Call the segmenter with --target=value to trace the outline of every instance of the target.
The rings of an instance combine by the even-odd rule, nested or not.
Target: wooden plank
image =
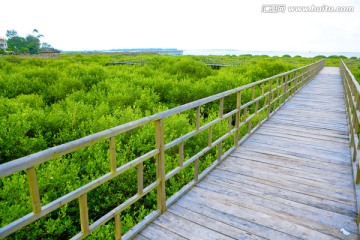
[[[328,152],[332,151],[343,152],[346,154],[350,155],[349,147],[349,144],[344,143],[334,142],[317,139],[313,139],[299,136],[280,134],[272,132],[271,133],[267,132],[261,131],[251,138],[253,140],[261,139],[265,139],[264,137],[266,136],[266,140],[271,141],[283,143],[282,142],[297,144],[298,143],[304,144],[302,145],[307,146],[317,149],[322,149]]]
[[[331,162],[335,164],[337,163],[339,164],[350,165],[350,152],[346,151],[335,151],[337,150],[327,152],[323,147],[318,147],[307,144],[303,144],[299,143],[299,144],[288,142],[285,139],[284,142],[264,139],[249,139],[243,146],[247,148],[252,148],[260,150],[265,146],[270,146],[274,151],[294,154],[294,156],[300,156],[307,157],[314,160],[319,161],[323,159],[330,158],[325,162]]]
[[[220,239],[229,240],[233,238],[228,237],[213,230],[202,226],[191,221],[189,221],[177,215],[167,211],[154,221],[154,224],[158,225],[170,231],[176,232],[179,235],[188,239]]]
[[[313,207],[273,196],[268,196],[265,194],[250,192],[229,181],[227,182],[219,178],[215,181],[212,177],[203,181],[197,185],[200,188],[221,194],[224,194],[229,200],[238,201],[243,201],[248,207],[260,212],[259,206],[276,212],[276,214],[280,214],[285,213],[295,217],[296,221],[295,224],[301,224],[307,227],[315,229],[322,229],[322,233],[338,236],[338,229],[347,226],[348,230],[356,234],[357,232],[357,226],[352,217]],[[303,218],[303,221],[298,219],[297,218]],[[292,221],[290,217],[288,221]]]
[[[304,118],[308,115],[306,114],[311,115],[312,118],[318,119],[322,117],[324,113],[321,111],[316,111],[308,109],[304,109],[295,107],[293,108],[289,108],[285,109],[285,108],[281,111],[277,113],[277,116],[288,117],[297,117],[295,118],[302,117]],[[336,121],[340,123],[344,123],[345,122],[346,114],[345,112],[341,113],[337,111],[333,111],[333,112],[328,111],[326,115],[328,117],[325,119],[321,119],[321,120],[326,122],[330,120],[332,121]]]
[[[202,204],[211,206],[218,210],[221,210],[226,213],[238,216],[249,221],[254,222],[266,227],[271,228],[275,230],[283,232],[287,234],[298,238],[309,239],[333,239],[327,235],[302,226],[297,224],[291,223],[286,219],[280,219],[268,213],[268,214],[245,207],[243,201],[231,202],[228,197],[224,197],[223,195],[195,187],[194,189],[187,194],[184,198],[187,199],[191,199],[196,202]],[[272,238],[270,235],[269,237],[271,240]]]
[[[345,135],[339,136],[339,138],[335,137],[331,137],[320,135],[313,133],[307,133],[298,131],[294,131],[294,130],[290,132],[288,129],[282,129],[277,127],[275,128],[269,128],[263,127],[265,128],[262,128],[257,131],[257,135],[267,135],[272,136],[285,137],[289,139],[295,139],[293,140],[301,139],[305,139],[314,142],[332,143],[342,145],[340,146],[348,147],[348,143],[349,141],[347,136]]]
[[[274,141],[274,139],[264,138],[249,138],[245,144],[243,145],[250,146],[256,146],[259,144],[263,144],[282,148],[289,149],[295,149],[300,150],[305,153],[327,156],[328,155],[330,155],[344,159],[344,161],[348,161],[348,160],[350,156],[350,152],[345,150],[341,151],[335,151],[337,150],[332,151],[331,149],[327,150],[327,149],[320,146],[303,143],[299,142],[295,144],[294,143],[294,142],[283,140],[277,139],[277,141]]]
[[[280,187],[273,182],[268,181],[269,178],[257,178],[253,176],[243,175],[239,175],[227,174],[227,172],[232,172],[227,170],[217,169],[210,173],[215,175],[220,173],[223,174],[224,181],[233,181],[238,183],[238,186],[243,186],[246,190],[258,192],[263,195],[265,190],[266,195],[271,196],[277,197],[285,199],[307,205],[315,207],[321,209],[334,212],[352,217],[356,217],[356,213],[354,210],[354,204],[351,205],[336,201],[332,201],[328,199],[318,196],[314,196],[301,192],[294,191],[294,189],[289,189]]]
[[[280,165],[288,167],[295,169],[308,169],[308,171],[317,173],[321,171],[326,173],[324,174],[339,174],[348,176],[348,174],[350,167],[345,166],[337,164],[327,163],[322,163],[320,164],[316,162],[306,159],[294,157],[287,155],[279,154],[271,152],[261,151],[257,151],[257,149],[253,150],[248,148],[241,151],[234,151],[230,156],[248,158],[253,157],[255,161],[260,161],[260,162],[264,161],[272,163],[276,165]]]
[[[273,124],[288,124],[288,125],[304,127],[316,129],[322,129],[327,130],[338,131],[347,132],[347,128],[344,126],[328,125],[324,125],[314,122],[309,122],[299,121],[288,119],[271,119],[273,118],[269,119],[268,124],[272,123]]]
[[[292,191],[293,190],[298,188],[302,189],[306,188],[306,189],[310,190],[312,185],[316,188],[321,188],[336,192],[345,188],[351,190],[353,186],[349,185],[349,186],[345,183],[341,183],[335,184],[336,180],[333,181],[333,184],[330,182],[323,181],[323,179],[316,180],[309,177],[300,175],[294,176],[290,174],[283,174],[287,171],[282,172],[271,169],[263,168],[267,170],[258,171],[260,170],[253,170],[258,167],[243,163],[238,165],[234,164],[222,164],[218,166],[218,170],[219,169],[242,174],[248,176],[254,177],[265,180],[268,179],[269,182],[280,182],[289,185]],[[334,201],[341,201],[347,203],[352,204],[352,200],[346,199],[341,199],[337,198],[334,193],[331,198]],[[320,193],[315,191],[311,192],[309,190],[308,194],[312,193],[313,196],[324,197]]]
[[[271,119],[274,121],[279,120],[291,120],[297,122],[303,122],[315,124],[326,125],[342,128],[346,128],[347,126],[346,122],[344,121],[339,120],[339,119],[331,121],[331,119],[328,119],[328,116],[331,117],[334,115],[324,114],[323,119],[319,118],[321,117],[316,117],[311,114],[293,116],[286,114],[288,112],[284,112],[284,116],[280,114],[275,116]],[[334,120],[335,118],[337,116],[334,116]]]
[[[280,123],[292,121],[292,124],[306,127],[310,127],[324,129],[334,130],[347,131],[347,126],[344,124],[324,123],[320,123],[316,121],[308,120],[309,121],[295,119],[293,118],[289,118],[281,117],[283,118],[278,117],[274,118],[271,119],[271,123],[273,123],[280,122]]]
[[[137,235],[132,239],[137,240],[148,240],[150,239],[140,234]]]
[[[149,226],[144,229],[141,233],[136,236],[140,236],[139,235],[146,237],[148,239],[167,239],[182,240],[187,239],[183,237],[156,224],[150,224]]]
[[[272,152],[276,154],[283,154],[298,158],[310,159],[316,162],[318,161],[320,165],[322,163],[327,163],[336,164],[344,166],[349,166],[350,168],[351,163],[348,159],[344,158],[341,156],[329,155],[325,155],[315,151],[309,152],[311,151],[303,152],[302,149],[295,146],[293,147],[289,147],[285,148],[280,146],[272,145],[271,146],[267,144],[259,142],[255,143],[257,144],[250,144],[244,143],[241,147],[241,149],[248,149],[250,148],[251,150],[260,152],[264,151],[268,151]]]
[[[236,228],[247,232],[255,237],[261,237],[267,239],[271,236],[275,239],[298,239],[290,235],[261,225],[247,220],[242,218],[241,215],[235,215],[232,213],[227,213],[220,209],[215,208],[210,204],[200,204],[191,200],[191,199],[182,198],[174,205],[177,205],[213,219],[223,223],[227,224]]]
[[[328,137],[341,138],[348,139],[348,132],[346,131],[336,131],[320,129],[313,128],[307,127],[309,128],[304,128],[300,126],[291,125],[291,121],[290,123],[277,123],[276,125],[270,124],[267,123],[263,125],[263,129],[270,129],[289,130],[289,132],[291,132],[298,133],[296,132],[315,134],[326,137],[327,135]]]
[[[257,133],[261,133],[263,131],[266,133],[272,133],[283,134],[287,133],[287,135],[294,136],[305,137],[310,138],[314,140],[317,139],[321,140],[348,144],[349,142],[349,138],[347,134],[344,134],[338,135],[327,132],[327,134],[323,134],[319,132],[312,129],[303,129],[305,128],[299,129],[288,127],[279,125],[275,126],[270,126],[266,125],[261,128]]]
[[[265,169],[268,163],[271,166],[275,166],[280,168],[293,170],[301,172],[306,172],[311,173],[322,176],[330,176],[330,175],[334,178],[336,178],[352,182],[352,176],[348,174],[348,172],[344,173],[336,170],[336,169],[329,171],[323,168],[317,167],[307,166],[298,161],[298,162],[294,163],[290,160],[272,156],[257,154],[259,153],[254,153],[250,154],[246,152],[242,153],[237,152],[231,154],[231,156],[238,159],[234,162],[242,165],[242,158],[246,161],[253,161],[259,164],[264,164]]]
[[[250,234],[245,231],[224,223],[220,221],[214,220],[214,219],[201,214],[195,212],[183,207],[178,205],[173,205],[169,210],[169,212],[171,212],[181,217],[205,227],[211,229],[224,235],[228,237],[234,238],[237,239],[264,239],[260,237],[252,234]]]

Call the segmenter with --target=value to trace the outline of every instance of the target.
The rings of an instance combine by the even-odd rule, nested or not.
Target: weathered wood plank
[[[352,176],[346,173],[338,172],[335,170],[329,171],[325,169],[323,171],[321,168],[321,173],[318,172],[320,168],[308,167],[304,165],[300,162],[292,163],[291,161],[287,161],[278,157],[269,156],[265,155],[266,156],[256,153],[249,154],[243,153],[234,153],[230,155],[235,158],[237,158],[234,162],[241,164],[243,163],[241,159],[242,159],[260,164],[264,164],[265,169],[267,164],[285,169],[296,170],[303,172],[312,173],[317,175],[315,176],[322,176],[329,177],[330,175],[336,178],[352,182]],[[312,186],[314,185],[309,185]]]
[[[346,157],[350,156],[350,152],[348,146],[345,145],[341,146],[341,144],[337,144],[325,143],[322,141],[313,142],[308,139],[305,140],[297,138],[299,139],[295,141],[301,148],[302,149],[304,149],[312,151],[317,151],[321,152],[325,154],[330,153],[336,154],[340,156]],[[259,142],[273,145],[274,144],[281,146],[288,147],[289,145],[292,146],[294,145],[294,140],[289,137],[285,138],[285,137],[272,136],[268,135],[265,139],[264,134],[259,134],[250,139],[247,143],[255,142]]]
[[[151,224],[146,228],[139,234],[136,236],[142,236],[148,239],[167,239],[182,240],[187,238],[182,237],[179,235],[160,226],[156,224]]]
[[[265,213],[265,212],[248,208],[244,202],[231,199],[235,201],[230,201],[229,197],[210,191],[204,190],[196,187],[183,197],[186,199],[193,199],[193,201],[204,204],[208,204],[217,209],[222,209],[222,211],[231,214],[235,214],[249,221],[257,223],[263,226],[267,227],[283,232],[287,234],[298,238],[309,239],[331,239],[331,237],[327,235],[313,230],[294,223],[290,223],[287,218],[283,219],[273,215],[269,211]],[[258,208],[263,210],[261,206],[257,206]],[[273,239],[270,235],[269,239]],[[287,217],[291,217],[288,214]]]
[[[338,229],[347,226],[348,231],[355,233],[352,239],[356,239],[357,229],[356,223],[354,222],[352,217],[334,213],[323,210],[320,211],[315,208],[285,200],[276,198],[265,198],[261,195],[250,194],[242,191],[235,187],[225,185],[215,184],[212,182],[203,181],[197,186],[201,189],[208,190],[225,196],[228,201],[244,206],[244,207],[279,217],[290,222],[294,221],[294,223],[299,224],[303,226],[332,236],[339,237],[340,235]],[[287,215],[293,216],[288,218]]]
[[[134,240],[146,240],[150,239],[140,234],[136,235],[133,239]],[[118,240],[117,238],[116,240]]]
[[[324,156],[315,158],[314,156],[297,153],[296,151],[289,151],[286,149],[277,148],[279,149],[272,148],[272,146],[264,145],[265,146],[255,148],[242,145],[242,152],[236,151],[232,154],[240,154],[244,153],[251,154],[258,154],[265,155],[269,157],[273,156],[277,158],[282,158],[289,162],[295,162],[293,163],[308,165],[320,169],[327,169],[330,171],[336,171],[346,173],[351,169],[351,165],[348,161],[346,162],[340,162],[336,159],[326,158]]]
[[[181,217],[168,211],[162,215],[154,221],[154,223],[170,231],[176,232],[179,235],[189,239],[221,239],[228,240],[233,239],[229,237],[219,233],[211,229],[205,227],[201,225],[188,220]]]
[[[307,133],[314,134],[325,137],[326,136],[337,138],[341,138],[348,139],[348,132],[346,131],[338,131],[330,130],[315,128],[307,127],[309,128],[300,127],[302,126],[291,125],[291,122],[287,123],[279,123],[279,121],[276,125],[270,124],[264,124],[261,129],[267,129],[288,130],[289,133],[294,134],[299,133],[297,132],[303,133]]]
[[[233,171],[237,171],[240,173],[248,174],[252,174],[255,176],[260,175],[266,177],[272,177],[276,179],[278,175],[280,178],[296,182],[307,184],[311,186],[324,187],[324,188],[329,187],[336,185],[340,186],[343,188],[350,188],[354,187],[345,180],[341,179],[335,179],[328,176],[324,176],[318,175],[311,173],[302,171],[292,170],[288,168],[279,167],[274,165],[266,164],[244,159],[240,159],[232,157],[228,157],[231,158],[232,162],[228,161],[217,167],[220,169],[227,169]]]
[[[337,146],[341,146],[348,147],[348,138],[345,136],[342,138],[329,137],[320,135],[313,133],[306,133],[297,131],[293,131],[289,132],[289,130],[281,129],[277,127],[278,128],[263,128],[258,131],[257,130],[257,135],[263,135],[280,137],[289,139],[303,141],[301,140],[306,140],[313,143],[323,142],[325,144],[332,144]]]
[[[213,230],[231,238],[240,239],[264,239],[260,237],[252,234],[247,233],[247,232],[237,228],[231,226],[220,221],[214,220],[214,219],[195,212],[183,207],[176,205],[168,210],[171,212],[177,215],[190,221],[196,222],[198,224],[205,227]]]
[[[267,162],[271,164],[283,166],[289,168],[300,170],[304,170],[315,173],[321,171],[323,176],[325,174],[329,175],[334,174],[334,176],[340,177],[344,176],[349,177],[347,175],[351,168],[329,163],[317,164],[309,160],[304,161],[303,159],[299,158],[288,158],[283,156],[285,155],[277,154],[272,152],[269,154],[257,151],[249,151],[240,153],[236,152],[232,153],[231,156],[249,159],[252,159],[259,162]]]
[[[270,146],[272,149],[277,150],[282,150],[286,152],[291,152],[297,156],[303,155],[304,156],[312,157],[316,159],[325,159],[325,158],[330,160],[335,159],[335,161],[337,161],[342,164],[350,164],[349,161],[349,155],[351,154],[347,154],[347,156],[344,156],[340,153],[328,151],[331,153],[327,154],[326,150],[319,148],[311,148],[311,146],[304,146],[304,145],[300,143],[296,144],[297,143],[290,144],[292,143],[287,143],[281,144],[280,142],[276,142],[258,140],[249,139],[243,146],[258,148],[261,148],[265,146]]]
[[[227,213],[222,210],[217,208],[210,204],[206,204],[206,205],[192,201],[190,199],[182,198],[174,205],[178,205],[197,213],[227,224],[234,227],[245,231],[254,236],[259,236],[263,238],[270,239],[269,236],[271,236],[275,239],[283,240],[284,239],[299,239],[287,234],[273,229],[268,227],[263,226],[257,223],[253,222],[247,220],[242,218],[241,215],[237,215],[234,213]]]
[[[284,147],[274,145],[270,145],[263,143],[258,142],[257,144],[246,144],[242,145],[242,149],[248,149],[250,148],[251,150],[260,152],[265,151],[269,151],[275,154],[282,154],[291,156],[296,158],[300,158],[312,160],[315,162],[319,162],[319,164],[324,163],[338,164],[338,165],[351,167],[351,163],[348,159],[341,157],[343,156],[325,155],[315,151],[311,152],[304,152],[301,148],[297,148],[296,146],[284,148]]]
[[[291,186],[286,187],[282,185],[287,183],[279,183],[274,180],[269,181],[270,177],[256,178],[256,176],[252,176],[244,175],[243,177],[226,174],[226,170],[221,172],[223,178],[222,181],[234,182],[239,185],[244,185],[243,187],[249,190],[259,192],[262,194],[265,194],[283,198],[286,199],[322,209],[335,212],[353,217],[355,217],[356,213],[354,207],[354,203],[348,202],[343,202],[336,199],[329,199],[319,193],[315,193],[300,191]],[[211,173],[215,175],[217,174],[215,171]],[[220,171],[220,169],[216,169],[216,171]]]

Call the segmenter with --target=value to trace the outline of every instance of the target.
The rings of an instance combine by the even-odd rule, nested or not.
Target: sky
[[[287,51],[340,52],[360,52],[360,1],[356,0],[255,0],[251,1],[237,0],[101,0],[90,0],[11,0],[1,2],[0,25],[0,37],[5,37],[6,30],[13,29],[17,31],[20,36],[27,36],[35,28],[44,36],[41,41],[46,42],[58,49],[67,51],[74,50],[100,50],[130,48],[176,48],[185,50],[192,49],[234,49],[246,51]],[[291,6],[313,6],[354,6],[354,12],[339,13],[319,12],[289,12],[287,8]],[[285,13],[262,13],[263,4],[286,4]]]

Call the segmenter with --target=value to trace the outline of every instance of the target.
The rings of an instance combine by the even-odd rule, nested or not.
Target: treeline
[[[44,52],[59,53],[60,51],[54,48],[49,44],[45,42],[43,43],[42,44],[40,39],[44,36],[43,35],[39,33],[37,29],[34,29],[32,33],[33,34],[29,34],[25,37],[23,37],[19,36],[16,30],[7,30],[6,37],[8,38],[7,40],[8,48],[7,50],[13,53],[18,54],[37,54],[41,52]]]
[[[182,56],[178,57],[151,55],[128,56],[118,55],[65,55],[57,59],[26,59],[15,56],[0,57],[0,164],[38,151],[76,139],[192,101],[243,85],[311,63],[315,59],[241,56],[203,57]],[[109,171],[109,143],[104,141],[83,150],[57,158],[36,167],[42,206],[101,176]],[[73,201],[12,235],[8,239],[68,239],[80,231],[78,201]],[[90,224],[126,200],[137,192],[136,170],[132,169],[88,193]],[[30,212],[31,206],[26,174],[18,173],[0,180],[0,224],[3,226]],[[119,166],[154,148],[154,126],[150,124],[116,137],[117,162]],[[144,218],[152,209],[156,208],[156,192],[151,192],[132,206],[121,213],[122,231],[126,231]],[[193,130],[195,126],[194,112],[186,112],[165,120],[165,138],[167,142]],[[193,177],[193,170],[190,166],[166,182],[166,193],[169,197],[176,192]],[[206,134],[200,134],[185,143],[185,160],[199,151],[207,144],[208,139]],[[144,162],[144,187],[156,179],[156,167],[153,159]],[[102,238],[106,239],[113,235],[114,223],[111,221],[89,237],[95,239]],[[177,149],[169,149],[166,153],[166,171],[173,169],[178,165]],[[219,105],[209,105],[202,109],[203,116],[201,122],[217,117]],[[233,66],[215,70],[206,65],[206,61],[228,62],[237,63]],[[199,164],[200,170],[212,162],[216,153],[214,148]],[[127,61],[142,61],[145,65],[125,65],[105,66],[109,62],[124,62]],[[213,129],[214,138],[221,136],[221,129],[227,129],[228,124],[225,120]],[[234,108],[235,99],[225,99],[224,112]],[[241,100],[245,102],[251,99],[251,92],[244,91]],[[231,139],[222,146],[224,150],[232,144]],[[256,89],[256,95],[261,94],[261,89]]]

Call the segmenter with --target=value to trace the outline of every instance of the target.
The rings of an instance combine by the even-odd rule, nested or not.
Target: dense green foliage
[[[0,164],[5,162],[103,130],[217,93],[256,81],[313,62],[313,59],[295,58],[236,56],[179,57],[146,55],[131,56],[115,55],[65,55],[58,59],[25,59],[17,57],[0,57]],[[109,141],[104,141],[82,150],[50,161],[36,167],[39,184],[42,206],[67,193],[93,180],[109,171]],[[36,238],[53,239],[67,239],[80,231],[78,203],[74,201],[56,211],[11,235],[10,239]],[[133,169],[91,191],[88,195],[90,224],[136,193],[136,169]],[[31,211],[26,174],[18,173],[0,180],[0,221],[3,226]],[[154,126],[149,124],[116,137],[117,165],[119,166],[154,148]],[[156,207],[156,193],[152,192],[121,214],[123,232],[125,232]],[[165,120],[165,138],[168,142],[194,129],[194,111],[188,111]],[[166,186],[167,196],[171,196],[193,178],[191,166],[168,181]],[[186,159],[198,152],[207,144],[207,134],[200,134],[185,142],[185,155]],[[144,162],[144,187],[156,180],[154,158]],[[166,172],[177,167],[177,149],[171,149],[166,152]],[[115,231],[111,221],[93,234],[91,238],[106,238]],[[218,106],[210,105],[203,108],[201,121],[207,122],[218,114]],[[215,70],[205,64],[206,61],[233,62],[234,66]],[[215,149],[201,159],[201,170],[210,164],[216,155]],[[105,66],[106,62],[129,61],[143,61],[145,64]],[[214,128],[214,139],[222,135],[228,123],[224,121]],[[225,111],[231,109],[236,102],[225,99]],[[246,102],[251,96],[250,92],[244,92],[242,101]],[[224,152],[231,143],[230,139],[224,146]]]
[[[356,80],[360,83],[360,60],[355,58],[350,58],[352,59],[344,60],[344,61],[347,66],[354,76]]]
[[[40,34],[39,35],[38,30],[34,29],[33,34],[29,34],[25,37],[22,37],[18,35],[17,31],[13,30],[7,30],[7,34],[6,35],[8,38],[7,42],[8,46],[7,50],[15,53],[16,54],[37,54],[42,50],[44,50],[54,52],[59,52],[59,50],[54,49],[50,44],[46,43],[41,44],[40,38],[44,36]]]

